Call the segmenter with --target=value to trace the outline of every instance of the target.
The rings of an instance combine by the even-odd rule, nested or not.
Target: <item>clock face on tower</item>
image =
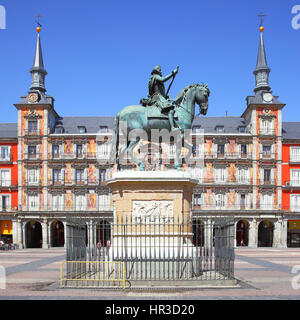
[[[28,102],[31,103],[36,103],[38,101],[39,97],[38,93],[30,93],[28,96]]]
[[[272,102],[273,98],[272,94],[270,93],[265,93],[263,96],[263,100],[268,103]]]

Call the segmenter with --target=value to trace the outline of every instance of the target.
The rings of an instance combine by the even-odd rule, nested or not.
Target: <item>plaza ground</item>
[[[65,260],[65,248],[52,248],[50,249],[32,249],[12,251],[0,251],[0,265],[6,269],[6,290],[0,289],[0,300],[31,299],[53,300],[58,299],[79,299],[124,300],[156,299],[160,300],[209,299],[278,299],[291,300],[300,298],[300,289],[293,289],[292,281],[300,286],[300,282],[292,272],[293,267],[298,266],[300,271],[300,249],[278,249],[268,248],[252,249],[246,248],[236,249],[235,276],[239,280],[237,288],[210,288],[179,291],[148,291],[118,291],[114,290],[108,291],[80,289],[59,289],[60,264]]]

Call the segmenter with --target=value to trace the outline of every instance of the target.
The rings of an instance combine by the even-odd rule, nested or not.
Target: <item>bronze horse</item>
[[[165,116],[148,117],[147,107],[132,105],[121,110],[117,115],[114,122],[114,133],[112,142],[111,157],[112,163],[116,163],[119,165],[121,159],[127,151],[132,160],[138,165],[140,171],[145,171],[145,164],[135,156],[133,150],[140,140],[140,136],[129,134],[133,130],[137,132],[142,130],[148,135],[148,142],[152,129],[157,129],[159,130],[166,129],[170,131],[170,124],[168,118]],[[200,114],[206,115],[208,110],[208,99],[210,95],[210,91],[206,84],[194,84],[187,87],[180,91],[180,92],[175,99],[176,109],[176,119],[175,117],[176,126],[180,129],[176,137],[175,143],[176,145],[176,155],[174,163],[174,167],[178,170],[182,170],[180,163],[181,147],[183,144],[189,149],[189,157],[192,152],[192,145],[184,144],[185,135],[184,137],[185,130],[191,130],[195,115],[195,104],[197,103],[200,108]],[[123,145],[119,151],[119,136],[120,132],[126,137],[129,132],[127,145]],[[122,125],[122,123],[127,125]]]

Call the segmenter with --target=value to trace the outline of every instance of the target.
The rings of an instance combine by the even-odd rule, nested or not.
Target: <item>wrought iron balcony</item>
[[[48,212],[79,212],[77,213],[84,212],[88,212],[92,211],[97,212],[109,212],[113,211],[113,209],[111,205],[106,205],[82,203],[83,204],[79,204],[73,205],[74,204],[67,205],[65,204],[61,205],[57,204],[59,205],[54,204],[47,207],[46,206],[42,207],[40,206],[32,207],[32,205],[29,209],[29,207],[23,206],[20,210],[20,211],[25,212],[30,211],[37,212],[35,211]]]
[[[37,129],[32,129],[28,130],[25,130],[25,136],[41,136],[41,130]]]
[[[13,158],[11,154],[7,154],[9,155],[1,156],[0,154],[0,164],[11,163],[13,162]]]
[[[261,152],[260,155],[260,159],[265,160],[275,160],[276,158],[276,154],[274,153],[265,152]]]
[[[10,180],[0,180],[0,191],[1,189],[10,188],[17,188],[18,186],[18,180],[12,180],[8,179]]]
[[[283,187],[286,188],[300,188],[300,180],[288,180],[284,182]]]
[[[274,211],[281,210],[280,206],[272,204],[260,204],[254,205],[250,203],[233,204],[229,204],[225,202],[221,204],[214,204],[216,203],[209,204],[205,204],[199,205],[193,204],[192,210],[195,211],[239,211],[243,210],[250,211],[256,210],[265,211]]]

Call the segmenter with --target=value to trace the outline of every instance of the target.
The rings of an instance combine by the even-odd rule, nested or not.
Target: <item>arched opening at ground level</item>
[[[263,220],[265,221],[261,221],[258,228],[258,247],[272,247],[273,245],[273,244],[274,224],[270,221],[268,220]]]
[[[194,219],[192,223],[193,225],[193,244],[198,247],[199,246],[204,246],[204,222],[199,219]]]
[[[236,226],[236,243],[237,247],[239,247],[248,246],[249,240],[249,224],[247,220],[239,220]]]
[[[42,248],[42,228],[41,224],[37,221],[33,220],[33,221],[28,222],[25,227],[25,244],[26,248]]]
[[[300,220],[289,220],[288,222],[287,241],[287,247],[292,248],[299,248],[300,246]]]
[[[65,243],[64,230],[64,226],[62,222],[60,221],[56,221],[51,224],[51,246],[54,247],[64,247]]]
[[[96,225],[96,238],[97,246],[100,247],[110,247],[111,243],[111,224],[107,221],[102,221]]]

